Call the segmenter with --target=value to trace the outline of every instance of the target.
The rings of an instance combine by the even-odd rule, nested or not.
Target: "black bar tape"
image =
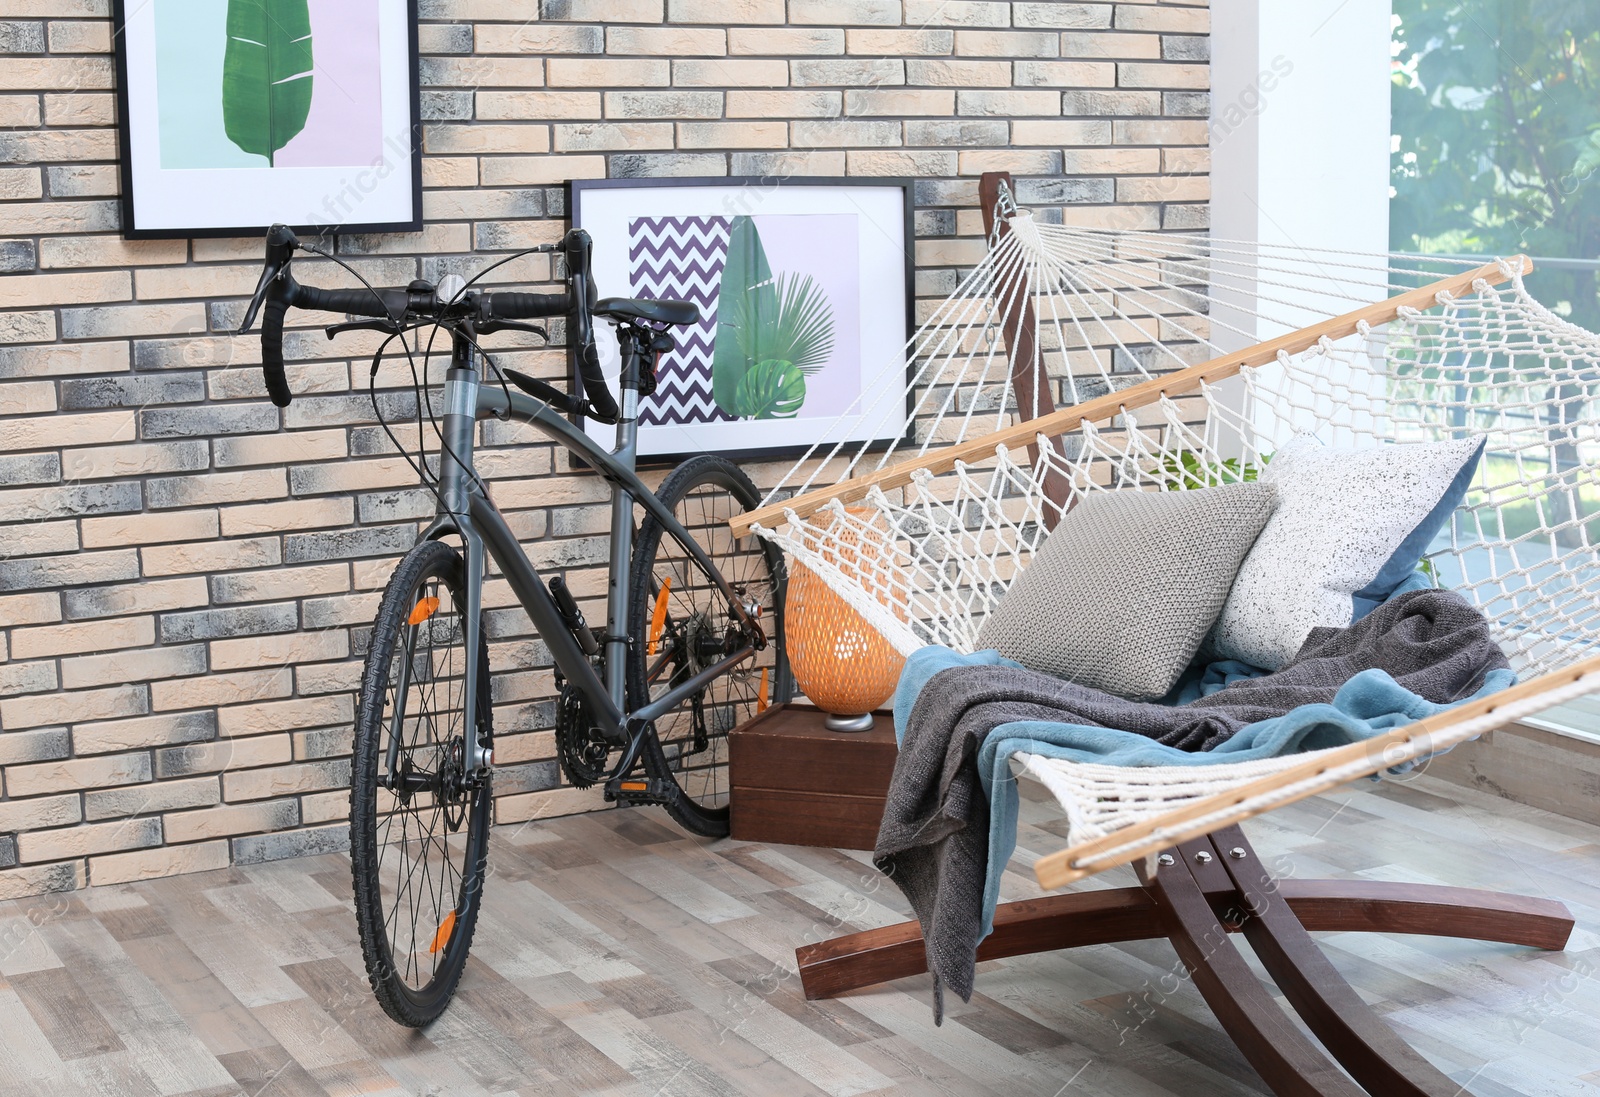
[[[485,299],[484,314],[486,318],[507,320],[535,319],[562,315],[569,311],[570,305],[569,295],[565,293],[549,294],[514,292],[501,292],[488,295]]]
[[[406,290],[380,290],[375,293],[367,289],[339,289],[327,290],[306,286],[299,286],[292,303],[298,308],[381,318],[403,318],[411,301]]]
[[[283,358],[283,322],[289,304],[275,294],[266,301],[263,314],[261,341],[262,369],[268,393],[273,403],[280,408],[289,406],[292,396],[286,380]]]
[[[585,394],[599,419],[613,423],[619,415],[619,408],[606,383],[602,372],[597,349],[590,334],[580,349],[579,364]]]

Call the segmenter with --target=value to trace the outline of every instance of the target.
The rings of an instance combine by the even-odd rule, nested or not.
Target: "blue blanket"
[[[1001,878],[1016,843],[1018,795],[1009,760],[1016,753],[1121,766],[1200,766],[1243,762],[1356,743],[1455,706],[1432,703],[1404,688],[1382,670],[1365,670],[1349,680],[1328,704],[1307,704],[1277,717],[1246,726],[1212,751],[1190,752],[1159,744],[1144,736],[1101,727],[1037,721],[1021,721],[999,725],[987,735],[977,757],[979,772],[990,803],[989,853],[983,903],[983,937],[991,933]],[[897,742],[903,739],[914,702],[932,675],[951,667],[982,665],[1019,666],[990,649],[965,656],[941,646],[927,646],[910,655],[893,700]],[[1235,661],[1222,661],[1191,671],[1165,703],[1183,704],[1214,693],[1233,682],[1265,675],[1264,671]],[[1506,688],[1516,681],[1511,671],[1498,669],[1487,672],[1481,689],[1470,700]]]

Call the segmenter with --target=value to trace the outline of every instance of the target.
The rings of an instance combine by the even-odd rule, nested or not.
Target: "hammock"
[[[1600,339],[1535,301],[1523,283],[1533,264],[1521,256],[1483,264],[1225,241],[1199,234],[1093,230],[1053,224],[1016,207],[1004,182],[986,181],[989,252],[910,339],[908,390],[882,394],[851,409],[900,439],[886,449],[825,436],[733,530],[770,539],[817,574],[904,654],[931,643],[970,653],[984,619],[1062,515],[1089,491],[1185,489],[1252,477],[1293,433],[1312,430],[1324,444],[1346,448],[1483,436],[1486,451],[1467,501],[1424,558],[1439,584],[1459,591],[1482,610],[1523,684],[1355,746],[1233,766],[1128,769],[1022,756],[1020,761],[1064,803],[1072,846],[1037,863],[1039,882],[1049,888],[1135,860],[1340,783],[1404,764],[1600,687],[1600,432],[1597,427]],[[852,567],[843,546],[872,546],[888,566]]]

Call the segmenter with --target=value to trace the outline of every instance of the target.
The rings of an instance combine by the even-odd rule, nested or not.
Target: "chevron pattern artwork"
[[[728,251],[731,219],[724,216],[668,216],[632,219],[629,223],[629,263],[632,295],[642,298],[667,298],[691,301],[700,307],[701,319],[696,326],[674,329],[678,348],[658,359],[658,390],[640,403],[639,418],[640,425],[685,425],[733,421],[712,400],[712,367],[720,282]]]

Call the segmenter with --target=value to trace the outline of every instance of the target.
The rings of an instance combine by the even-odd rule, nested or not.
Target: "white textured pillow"
[[[1347,627],[1375,599],[1380,601],[1415,567],[1427,544],[1462,500],[1483,441],[1473,438],[1436,443],[1383,445],[1363,450],[1328,449],[1309,435],[1299,435],[1276,452],[1261,479],[1276,486],[1278,505],[1241,567],[1207,644],[1207,652],[1274,671],[1292,660],[1313,627]]]

